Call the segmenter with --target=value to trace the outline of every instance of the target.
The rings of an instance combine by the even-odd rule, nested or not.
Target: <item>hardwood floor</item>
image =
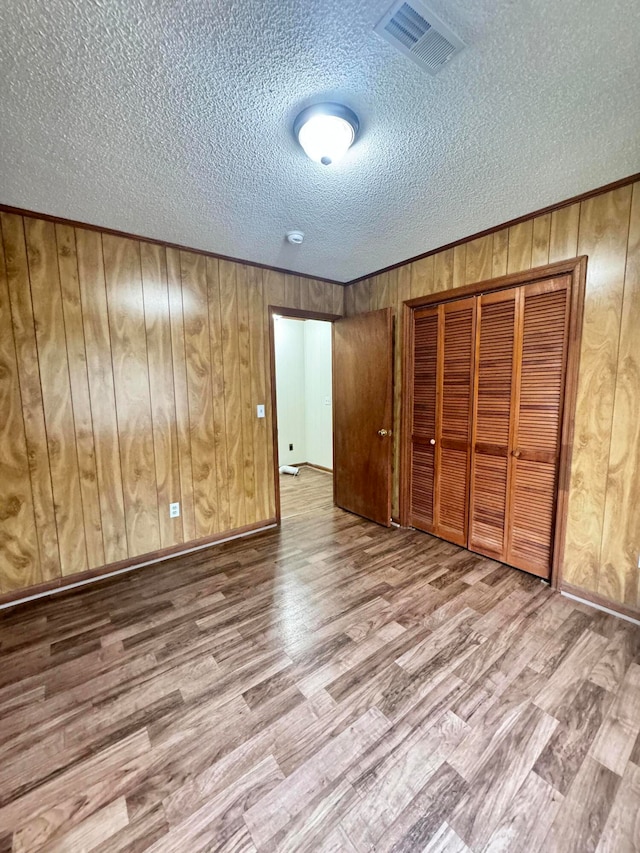
[[[330,510],[333,506],[333,478],[331,473],[306,466],[299,466],[299,475],[295,476],[280,473],[281,515],[283,519],[324,509]]]
[[[538,580],[418,532],[383,528],[309,499],[306,512],[287,519],[281,528],[0,613],[0,852],[11,851],[348,851],[632,851],[640,848],[640,628],[557,595]],[[313,476],[292,482],[292,489],[322,491]]]

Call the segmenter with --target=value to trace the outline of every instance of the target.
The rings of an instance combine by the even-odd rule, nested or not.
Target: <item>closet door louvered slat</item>
[[[411,417],[411,476],[409,524],[543,578],[550,578],[553,559],[563,416],[571,316],[572,274],[563,274],[488,292],[418,308],[412,311]]]
[[[467,545],[467,535],[470,449],[471,445],[471,423],[473,379],[475,300],[470,298],[442,305],[440,357],[441,361],[440,404],[436,445],[436,525],[438,535],[458,544]]]
[[[517,290],[511,289],[482,296],[479,301],[477,324],[473,450],[471,481],[469,548],[499,559],[505,556],[509,459],[513,404],[515,332]]]
[[[511,464],[510,510],[506,562],[545,578],[550,577],[555,514],[568,337],[570,278],[566,277],[524,286],[520,295],[522,332],[519,381],[515,403],[515,418]]]
[[[415,311],[414,315],[413,354],[413,400],[411,442],[411,526],[434,533],[435,465],[435,450],[437,394],[438,330],[438,308]]]

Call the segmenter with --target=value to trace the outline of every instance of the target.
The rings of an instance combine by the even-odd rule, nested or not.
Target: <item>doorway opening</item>
[[[393,372],[393,311],[389,308],[349,317],[269,306],[269,326],[271,371],[274,478],[277,522],[303,512],[316,511],[321,501],[387,526],[391,523]],[[305,406],[305,427],[297,443],[288,424],[287,398],[300,406],[304,394],[299,385],[286,392],[287,374],[296,371],[307,377],[312,399]],[[331,425],[331,438],[314,434],[321,421]],[[292,465],[303,472],[297,476],[279,472],[284,465]],[[302,325],[292,330],[282,322],[291,319]],[[313,479],[319,486],[305,495],[304,483],[310,486]],[[307,442],[307,420],[313,437]],[[319,360],[320,351],[325,353],[324,367]],[[276,334],[281,357],[276,358]],[[287,339],[297,336],[302,342],[297,344]],[[305,333],[306,321],[322,321],[310,325]],[[305,335],[309,340],[305,359]],[[283,499],[281,507],[281,480]]]
[[[271,328],[272,334],[277,440],[275,448],[277,459],[276,467],[281,519],[285,520],[300,515],[328,509],[333,506],[333,453],[332,320],[304,312],[294,314],[273,309],[271,313]]]

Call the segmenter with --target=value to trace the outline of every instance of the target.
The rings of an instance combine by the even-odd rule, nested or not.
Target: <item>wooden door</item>
[[[435,452],[437,429],[438,344],[440,310],[436,307],[414,311],[413,317],[413,356],[412,407],[410,477],[410,526],[432,533],[436,533],[435,514]]]
[[[570,277],[563,277],[531,284],[519,289],[518,378],[513,403],[512,447],[510,461],[509,508],[505,562],[545,578],[550,578],[555,516],[568,341]]]
[[[570,277],[564,276],[481,296],[478,310],[472,472],[471,476],[469,548],[545,578],[550,578],[551,571],[568,338]]]
[[[469,298],[414,312],[411,453],[410,525],[459,544],[467,544],[469,474],[473,373],[475,299]]]
[[[386,526],[391,524],[393,382],[393,311],[388,308],[336,321],[333,325],[334,468],[334,499],[337,506]]]
[[[511,449],[512,403],[514,393],[517,289],[513,288],[480,296],[477,311],[476,353],[470,505],[469,548],[500,560],[505,558],[509,457]]]
[[[439,404],[436,445],[436,534],[446,539],[466,546],[468,530],[468,507],[474,353],[475,298],[468,298],[441,305],[441,331],[439,345]]]

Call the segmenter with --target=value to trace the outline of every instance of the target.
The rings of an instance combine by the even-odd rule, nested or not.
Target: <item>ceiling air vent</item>
[[[409,3],[399,0],[386,13],[374,29],[377,34],[410,58],[423,69],[433,75],[437,74],[448,61],[465,47],[464,43],[424,4],[415,0]]]

